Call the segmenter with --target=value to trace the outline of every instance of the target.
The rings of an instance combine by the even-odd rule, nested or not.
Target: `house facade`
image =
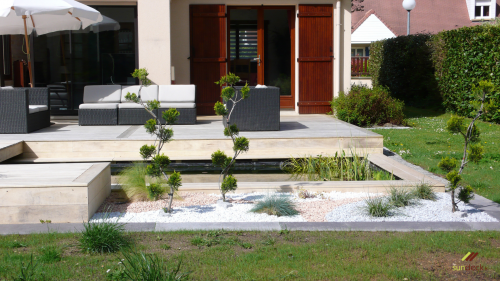
[[[281,93],[280,106],[301,113],[325,113],[330,111],[329,101],[340,91],[346,90],[350,84],[350,44],[351,0],[270,0],[257,4],[251,1],[231,0],[218,1],[212,0],[89,0],[81,2],[97,9],[116,24],[106,28],[97,26],[91,30],[58,32],[40,36],[31,36],[30,43],[34,51],[31,66],[25,64],[26,59],[21,49],[22,36],[3,36],[2,41],[4,70],[4,84],[20,86],[23,72],[28,67],[32,67],[36,86],[51,88],[51,110],[53,114],[77,114],[78,105],[83,102],[83,89],[85,85],[115,84],[130,85],[138,82],[129,75],[135,68],[146,67],[154,84],[196,84],[197,115],[212,115],[214,103],[220,99],[220,88],[213,83],[229,71],[235,73],[242,78],[241,84],[279,86]]]

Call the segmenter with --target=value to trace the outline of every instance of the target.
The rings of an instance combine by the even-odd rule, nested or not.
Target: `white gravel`
[[[160,207],[153,211],[141,212],[112,212],[108,214],[110,219],[114,221],[118,219],[118,222],[215,222],[293,222],[307,221],[303,216],[299,215],[288,217],[280,217],[249,212],[253,206],[253,202],[261,200],[271,193],[244,193],[240,194],[227,194],[225,198],[247,203],[233,203],[233,206],[227,209],[219,207],[215,204],[186,206],[174,208],[171,217],[159,215]],[[316,194],[316,198],[299,199],[297,193],[290,194],[293,201],[297,203],[320,202],[330,203],[333,201],[339,201],[354,198],[362,198],[367,196],[363,193],[343,192],[334,192]],[[92,217],[91,221],[102,221],[105,213],[97,213]],[[220,197],[220,194],[207,194],[206,197]],[[320,215],[323,218],[326,212]],[[307,217],[312,217],[309,213]]]
[[[451,200],[449,194],[441,193],[437,193],[438,200],[434,201],[425,200],[421,200],[415,205],[395,209],[390,217],[375,218],[368,215],[362,208],[366,205],[364,201],[344,205],[337,208],[330,212],[326,216],[326,221],[335,222],[351,222],[358,221],[369,222],[392,221],[411,221],[428,222],[432,221],[453,222],[497,222],[498,220],[481,211],[463,203],[458,203],[459,210],[467,213],[468,217],[456,217],[451,211]]]
[[[302,214],[290,217],[280,217],[249,212],[255,202],[263,199],[269,193],[226,194],[226,198],[233,200],[233,206],[227,209],[213,204],[176,207],[170,216],[160,215],[160,208],[144,212],[115,212],[109,213],[109,219],[123,223],[134,222],[283,222],[326,221],[344,222],[361,221],[445,221],[480,222],[496,222],[497,220],[485,213],[463,203],[459,203],[459,210],[467,212],[468,217],[457,217],[451,213],[451,202],[448,194],[438,192],[438,201],[420,200],[417,204],[403,208],[397,208],[392,212],[390,217],[380,218],[372,218],[363,211],[364,201],[352,202],[366,198],[368,194],[362,193],[345,193],[333,191],[328,193],[315,194],[315,198],[299,199],[297,193],[291,194],[291,198],[295,201]],[[96,213],[90,221],[102,221],[105,213]],[[209,194],[208,197],[218,197],[218,194]],[[370,196],[379,196],[383,194],[370,194]]]

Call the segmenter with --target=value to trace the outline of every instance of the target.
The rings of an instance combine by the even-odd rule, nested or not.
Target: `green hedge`
[[[482,25],[441,32],[435,35],[421,34],[397,37],[372,43],[370,50],[370,61],[369,70],[374,85],[384,86],[388,88],[392,96],[402,100],[408,105],[423,107],[442,105],[445,109],[463,116],[471,117],[473,108],[470,102],[473,100],[472,89],[482,80],[491,80],[496,86],[500,86],[500,24],[485,24]],[[500,93],[498,89],[488,99],[488,105],[484,120],[500,123]]]
[[[391,95],[396,98],[405,101],[405,104],[413,106],[422,107],[428,104],[435,104],[440,102],[440,98],[437,83],[434,77],[434,69],[431,57],[432,52],[426,43],[430,40],[431,36],[427,34],[417,34],[419,35],[401,36],[372,43],[370,50],[370,59],[369,70],[374,86],[381,86],[389,88]]]
[[[450,111],[457,113],[463,116],[470,117],[474,114],[471,102],[474,98],[472,91],[473,86],[477,86],[480,80],[489,80],[498,87],[500,84],[500,25],[485,24],[480,26],[462,28],[439,33],[432,38],[431,45],[433,50],[432,57],[436,69],[435,74],[443,100],[444,107]],[[498,88],[489,98],[489,105],[483,119],[500,123],[500,93]]]

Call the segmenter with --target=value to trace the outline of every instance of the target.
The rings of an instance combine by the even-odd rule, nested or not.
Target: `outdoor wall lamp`
[[[415,0],[404,0],[402,4],[403,8],[408,11],[407,31],[407,35],[411,34],[410,33],[410,12],[415,8],[416,4]]]

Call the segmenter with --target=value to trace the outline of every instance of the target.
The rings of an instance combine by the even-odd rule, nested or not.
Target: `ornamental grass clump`
[[[148,192],[145,179],[146,175],[146,165],[142,163],[134,163],[132,166],[124,168],[119,174],[119,181],[121,185],[123,190],[128,198],[132,201],[148,201]]]
[[[421,199],[424,200],[429,200],[434,201],[438,198],[432,186],[426,183],[420,183],[414,187],[413,191],[415,198]]]
[[[391,187],[388,192],[388,197],[390,204],[391,204],[395,207],[405,207],[413,204],[416,203],[415,193],[411,189],[404,187]]]
[[[296,209],[295,204],[289,196],[281,194],[273,194],[267,196],[262,200],[256,203],[254,207],[249,211],[257,213],[265,213],[269,215],[274,215],[279,217],[282,216],[292,216],[300,214]]]
[[[125,235],[124,224],[113,221],[110,220],[109,213],[106,212],[101,222],[83,222],[84,229],[81,233],[82,235],[79,241],[81,245],[79,245],[83,252],[92,253],[109,253],[116,252],[130,245],[130,240]]]
[[[121,271],[121,275],[125,277],[124,280],[156,281],[159,280],[164,281],[187,280],[189,279],[189,272],[185,273],[181,272],[181,261],[178,262],[176,267],[169,270],[163,259],[159,258],[156,254],[146,254],[141,252],[139,253],[123,253],[124,257],[121,262],[123,265],[123,271]]]
[[[390,200],[384,197],[368,197],[368,198],[364,200],[365,204],[362,209],[369,215],[373,217],[387,217],[391,215],[391,211],[394,209],[394,205],[391,204]]]

